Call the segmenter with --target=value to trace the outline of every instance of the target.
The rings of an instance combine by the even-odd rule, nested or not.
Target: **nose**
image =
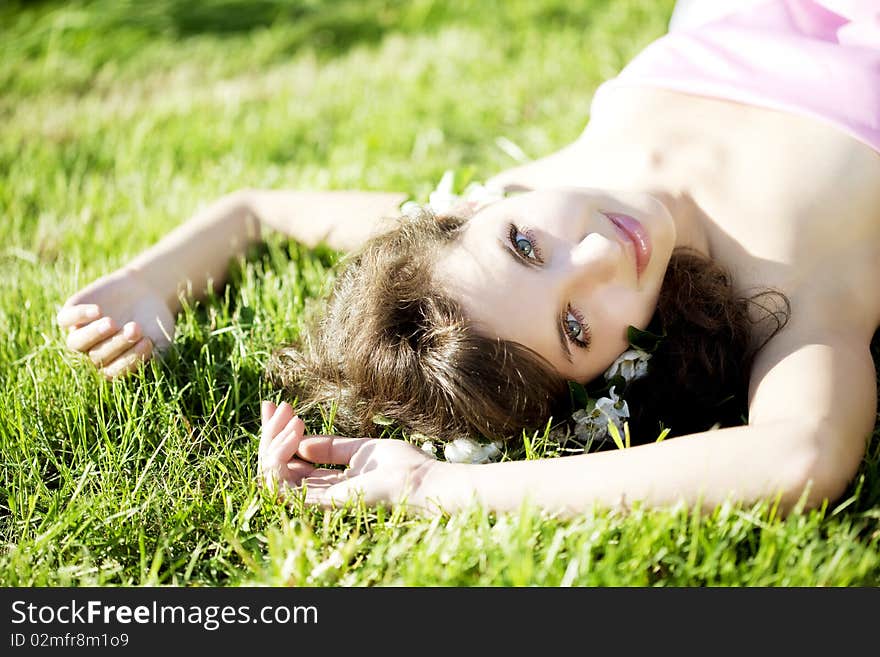
[[[580,290],[589,285],[597,285],[608,281],[616,274],[623,252],[619,243],[599,233],[591,232],[571,248],[567,270],[567,278],[570,285],[577,286]]]

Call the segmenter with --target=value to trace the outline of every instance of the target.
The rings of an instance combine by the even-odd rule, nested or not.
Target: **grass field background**
[[[498,139],[512,140],[534,159],[574,139],[587,123],[591,93],[645,45],[664,32],[673,2],[547,0],[451,2],[163,0],[0,3],[0,538],[0,585],[656,585],[877,585],[880,581],[880,442],[875,432],[858,476],[841,502],[825,509],[778,518],[771,506],[725,506],[706,516],[681,508],[620,514],[599,509],[569,522],[547,518],[531,508],[499,517],[476,508],[457,516],[428,519],[360,508],[323,512],[279,505],[258,489],[255,478],[260,399],[280,399],[261,375],[271,349],[298,335],[306,302],[326,289],[336,253],[306,250],[281,238],[233,267],[227,292],[186,308],[178,320],[176,342],[168,357],[123,382],[107,383],[85,361],[66,351],[53,317],[65,297],[120,265],[213,199],[241,187],[400,190],[422,200],[448,167],[479,180],[516,163]],[[528,457],[555,456],[553,442],[535,439]],[[513,444],[504,458],[527,457]]]

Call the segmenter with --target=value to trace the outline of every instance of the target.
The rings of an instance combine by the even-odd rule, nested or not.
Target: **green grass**
[[[593,89],[665,28],[673,2],[559,0],[415,2],[160,1],[144,3],[97,1],[0,5],[0,403],[1,585],[395,585],[880,585],[880,442],[875,431],[857,480],[837,506],[780,519],[768,505],[722,508],[703,517],[684,508],[618,514],[600,510],[571,521],[550,520],[531,508],[498,517],[476,508],[453,517],[413,518],[392,510],[349,509],[326,513],[277,505],[258,489],[254,479],[260,399],[278,399],[261,374],[272,347],[297,336],[307,301],[320,295],[330,279],[334,253],[309,251],[279,239],[235,265],[226,293],[184,309],[170,356],[124,382],[106,383],[86,363],[66,350],[53,318],[63,300],[82,285],[120,265],[213,198],[241,187],[400,189],[422,199],[448,167],[481,179],[514,163],[495,142],[505,136],[535,158],[569,142],[585,127]],[[529,445],[529,457],[554,456],[555,444],[538,436]],[[512,447],[505,458],[524,458],[524,448]]]

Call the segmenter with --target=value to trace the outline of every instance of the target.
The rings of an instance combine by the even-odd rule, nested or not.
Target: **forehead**
[[[547,288],[540,271],[518,264],[505,243],[505,228],[493,222],[480,222],[477,218],[463,227],[460,239],[446,248],[438,261],[436,273],[443,288],[461,303],[467,315],[476,325],[478,329],[488,335],[520,343],[538,352],[561,371],[566,364],[555,327],[555,319],[559,313],[554,296]]]
[[[496,224],[472,219],[462,227],[459,239],[445,247],[437,263],[436,275],[445,289],[464,304],[472,320],[482,324],[490,313],[480,311],[488,304],[494,309],[498,303],[503,307],[514,308],[509,299],[514,295],[508,294],[511,288],[531,288],[535,285],[527,279],[527,272],[504,252],[503,232]]]

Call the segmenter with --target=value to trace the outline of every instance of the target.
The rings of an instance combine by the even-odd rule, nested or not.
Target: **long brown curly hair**
[[[717,424],[722,427],[743,424],[747,421],[747,396],[751,369],[755,355],[787,322],[790,316],[790,305],[786,295],[769,287],[746,297],[738,293],[729,271],[696,251],[680,248],[674,251],[666,271],[652,322],[666,335],[651,356],[647,375],[630,383],[624,392],[631,415],[629,422],[638,443],[655,440],[664,427],[673,436],[703,431]]]
[[[466,220],[455,216],[435,216],[428,211],[402,219],[396,229],[372,239],[357,253],[344,260],[322,314],[296,343],[279,348],[272,356],[266,374],[295,401],[300,413],[332,408],[335,430],[348,435],[377,435],[382,428],[376,419],[381,416],[408,430],[446,441],[464,435],[503,440],[522,431],[543,429],[551,418],[563,421],[571,412],[568,382],[540,355],[521,344],[480,334],[465,314],[460,303],[442,290],[432,274],[442,248],[455,240]],[[667,270],[655,313],[668,335],[653,355],[648,376],[632,384],[627,394],[635,443],[655,439],[660,427],[669,427],[675,435],[707,428],[714,423],[736,423],[742,410],[752,358],[757,350],[751,338],[755,318],[748,312],[774,291],[765,291],[746,299],[736,295],[729,275],[712,261],[690,251],[675,251]],[[783,312],[767,312],[762,315],[776,319],[776,333],[789,317],[785,296]]]

